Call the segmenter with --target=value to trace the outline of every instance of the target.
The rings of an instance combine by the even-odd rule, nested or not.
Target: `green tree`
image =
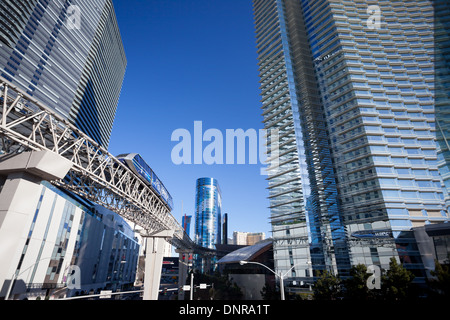
[[[411,272],[407,270],[400,264],[398,264],[396,259],[392,257],[389,264],[389,270],[386,271],[385,275],[382,276],[382,291],[385,298],[389,300],[403,300],[408,298],[408,290],[412,288],[411,284],[414,278],[414,276]]]
[[[321,273],[314,286],[314,298],[317,300],[334,300],[340,295],[341,291],[341,280],[337,277],[327,271]]]
[[[266,283],[262,289],[261,291],[261,295],[263,300],[280,300],[280,293],[276,291],[274,287]]]
[[[350,299],[357,300],[366,300],[372,297],[373,295],[369,289],[367,285],[367,281],[370,275],[367,271],[367,266],[363,264],[359,264],[352,267],[350,271],[350,278],[343,281],[344,286],[346,290],[345,296]]]
[[[445,297],[450,297],[450,265],[446,264],[442,265],[435,259],[435,270],[431,271],[431,275],[436,278],[429,281],[429,287],[436,292],[441,295]]]

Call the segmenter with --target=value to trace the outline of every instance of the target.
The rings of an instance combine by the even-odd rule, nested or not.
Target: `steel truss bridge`
[[[170,209],[164,201],[134,173],[100,145],[62,117],[12,84],[0,76],[0,153],[3,157],[29,151],[48,150],[71,161],[72,167],[64,179],[51,181],[51,183],[115,212],[144,229],[146,233],[150,235],[166,230],[174,230],[174,235],[168,241],[177,248],[181,250],[187,250],[205,255],[214,255],[214,251],[197,245],[192,241],[178,222],[173,216]]]

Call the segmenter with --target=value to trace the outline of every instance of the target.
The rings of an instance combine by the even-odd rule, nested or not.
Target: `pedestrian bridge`
[[[56,186],[61,187],[117,213],[131,222],[135,223],[144,230],[142,235],[153,239],[162,238],[168,241],[181,252],[187,252],[213,256],[214,251],[196,245],[189,237],[180,224],[173,216],[170,208],[162,198],[125,165],[92,139],[62,117],[0,76],[0,173],[5,174],[22,171],[49,181]],[[156,240],[149,241],[153,247],[147,250],[156,254]],[[63,174],[50,172],[56,168],[62,169]],[[36,159],[34,166],[30,165],[31,159]],[[47,163],[52,163],[52,168],[44,167]],[[24,167],[20,167],[20,159],[25,163]],[[154,263],[158,266],[158,258]]]

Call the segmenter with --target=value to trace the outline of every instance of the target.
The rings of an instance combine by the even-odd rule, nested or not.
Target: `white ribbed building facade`
[[[35,205],[36,210],[30,225],[26,227],[22,238],[26,239],[23,247],[19,247],[13,254],[20,261],[3,284],[0,296],[5,296],[10,289],[9,297],[17,299],[32,299],[48,297],[56,299],[62,297],[86,294],[104,289],[116,289],[132,286],[135,280],[140,246],[131,227],[118,215],[97,205],[93,205],[80,199],[76,200],[48,183],[44,181],[41,185],[41,193],[38,201]],[[10,288],[10,279],[15,279],[14,285]],[[69,277],[75,269],[73,276]]]

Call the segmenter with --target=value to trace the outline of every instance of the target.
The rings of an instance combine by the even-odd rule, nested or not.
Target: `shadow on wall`
[[[27,292],[27,288],[25,282],[22,280],[16,280],[13,286],[9,295],[9,299],[11,299],[16,295]],[[5,279],[5,280],[2,287],[0,291],[0,299],[3,300],[5,299],[7,292],[11,284],[12,279]]]

